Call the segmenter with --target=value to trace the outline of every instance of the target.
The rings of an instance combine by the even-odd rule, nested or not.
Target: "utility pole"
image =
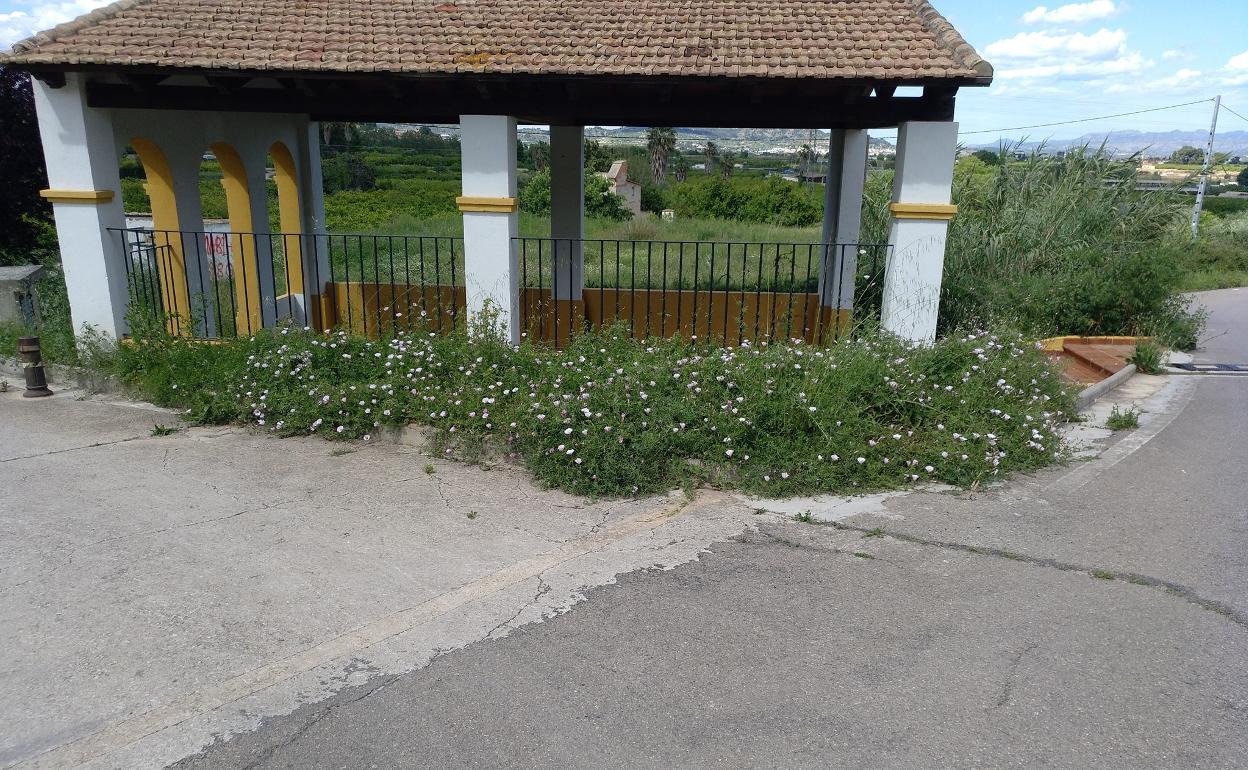
[[[1198,235],[1199,225],[1210,170],[1212,162],[1218,115],[1220,110],[1221,95],[1217,95],[1214,100],[1214,111],[1201,173],[1191,224],[1191,243],[1195,243]]]

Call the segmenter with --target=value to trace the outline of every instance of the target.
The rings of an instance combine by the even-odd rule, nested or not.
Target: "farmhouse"
[[[610,192],[619,195],[623,200],[625,208],[635,216],[642,215],[641,200],[641,186],[629,180],[628,173],[627,161],[623,160],[613,161],[607,172],[600,173],[608,182]]]
[[[990,84],[993,70],[926,0],[644,0],[624,5],[606,0],[305,0],[124,0],[17,44],[3,62],[32,72],[55,216],[74,323],[124,336],[128,302],[147,302],[167,315],[175,332],[205,336],[251,332],[286,319],[319,327],[337,323],[368,333],[385,332],[416,311],[441,320],[494,307],[513,341],[531,333],[554,339],[581,323],[625,319],[649,333],[712,333],[744,339],[780,334],[813,338],[843,325],[852,311],[860,256],[884,253],[888,266],[879,297],[884,327],[916,341],[934,337],[956,143],[955,102],[958,89]],[[822,245],[589,243],[583,237],[583,127],[608,124],[831,129]],[[323,121],[442,122],[461,126],[463,235],[368,236],[325,232],[318,125]],[[552,210],[550,238],[522,239],[517,233],[516,124],[551,125]],[[896,128],[899,134],[889,242],[875,252],[858,243],[869,128]],[[223,172],[231,231],[223,244],[206,239],[196,175],[204,152],[214,153]],[[120,197],[118,155],[129,146],[143,161],[154,226],[127,229]],[[281,226],[270,227],[264,188],[267,168],[276,175]]]

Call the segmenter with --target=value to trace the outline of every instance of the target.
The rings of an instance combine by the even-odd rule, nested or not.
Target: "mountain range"
[[[736,146],[759,149],[788,147],[795,148],[807,143],[817,146],[827,142],[827,132],[822,130],[796,129],[766,129],[746,128],[742,129],[680,127],[675,129],[678,142],[691,142],[702,143],[713,141],[722,146],[730,148]],[[586,127],[586,137],[609,141],[628,142],[644,139],[647,127],[623,126],[610,128],[598,127]],[[883,139],[873,137],[870,141],[871,146],[891,148],[893,144]]]
[[[1133,130],[1118,130],[1106,132],[1089,133],[1075,139],[1053,139],[1044,141],[1003,138],[995,142],[967,145],[974,148],[996,149],[1002,143],[1018,147],[1019,151],[1029,152],[1041,146],[1053,150],[1065,149],[1087,145],[1095,149],[1104,143],[1109,151],[1118,154],[1130,154],[1141,152],[1150,157],[1164,157],[1185,146],[1191,146],[1203,149],[1208,139],[1208,132],[1203,130],[1156,132],[1148,132]],[[1216,152],[1226,152],[1232,155],[1248,155],[1248,131],[1227,131],[1217,133],[1214,146]]]

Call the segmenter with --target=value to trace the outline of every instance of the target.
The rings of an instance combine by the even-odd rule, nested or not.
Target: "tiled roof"
[[[8,63],[67,67],[89,65],[290,72],[493,73],[917,80],[990,80],[992,69],[926,0],[415,0],[123,0],[15,45]]]

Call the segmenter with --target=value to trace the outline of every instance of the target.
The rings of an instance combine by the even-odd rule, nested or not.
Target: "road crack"
[[[1176,582],[1134,572],[1113,570],[1068,562],[1052,558],[1031,556],[1004,549],[931,539],[897,532],[851,525],[843,522],[830,522],[826,525],[838,530],[886,536],[899,541],[977,555],[1010,560],[1035,566],[1067,572],[1082,573],[1107,582],[1120,582],[1158,589],[1207,611],[1211,611],[1223,616],[1244,628],[1248,628],[1248,616],[1221,602],[1203,597],[1193,588]]]
[[[534,596],[518,609],[511,617],[504,621],[499,623],[486,634],[485,638],[489,639],[496,638],[495,634],[504,628],[508,627],[514,622],[528,609],[538,604],[543,596],[550,592],[551,588],[544,580],[544,573],[536,576],[538,585]]]

